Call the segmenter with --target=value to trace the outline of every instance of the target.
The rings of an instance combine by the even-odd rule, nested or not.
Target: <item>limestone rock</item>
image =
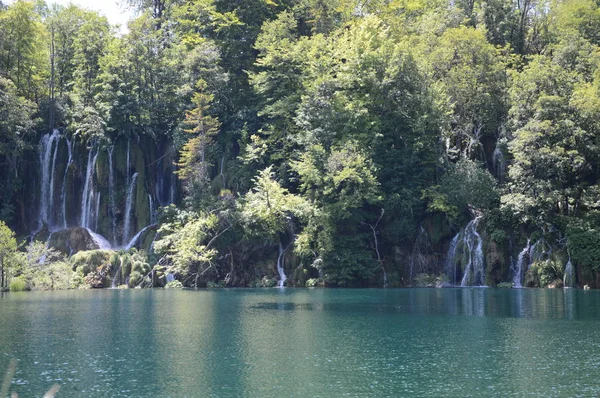
[[[81,251],[96,250],[101,248],[100,246],[87,229],[80,227],[75,227],[62,230],[53,233],[49,241],[49,246],[67,255],[72,255]]]

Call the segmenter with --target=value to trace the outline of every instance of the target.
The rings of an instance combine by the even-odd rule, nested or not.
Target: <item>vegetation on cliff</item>
[[[577,270],[577,283],[599,286],[597,235],[600,205],[600,36],[600,5],[594,0],[457,1],[427,0],[247,0],[240,2],[217,0],[130,1],[140,14],[120,36],[102,15],[73,6],[49,8],[42,3],[18,0],[0,11],[0,220],[25,235],[28,184],[32,184],[40,136],[57,128],[83,144],[106,145],[127,139],[173,142],[182,193],[178,205],[161,208],[155,241],[148,240],[136,277],[141,283],[152,268],[189,286],[217,285],[250,286],[287,275],[289,285],[396,286],[423,284],[446,272],[448,248],[457,232],[476,217],[486,264],[485,284],[512,281],[521,249],[537,242],[548,249],[538,256],[527,250],[529,279],[534,286],[546,285],[562,277],[568,260]],[[145,189],[151,185],[141,162],[135,204],[138,224],[152,219]],[[11,278],[27,278],[19,265],[9,266]],[[456,272],[467,273],[463,263]]]

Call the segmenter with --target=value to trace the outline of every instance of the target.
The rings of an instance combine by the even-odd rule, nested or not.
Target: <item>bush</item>
[[[166,289],[180,288],[184,287],[183,286],[181,282],[177,280],[173,280],[173,281],[167,283],[165,286]]]
[[[513,283],[511,282],[500,282],[502,283],[498,283],[497,287],[500,288],[511,288],[513,287]]]
[[[9,290],[12,292],[18,292],[25,291],[26,289],[26,283],[23,279],[19,278],[17,278],[12,280],[9,286]]]
[[[91,272],[96,271],[98,267],[109,264],[112,256],[114,252],[107,250],[94,250],[90,251],[83,251],[79,252],[72,256],[70,260],[73,270],[79,270],[83,275],[87,275]]]
[[[306,281],[305,286],[309,288],[318,287],[324,287],[324,281],[320,278],[311,278]]]
[[[435,275],[428,274],[424,273],[420,273],[415,276],[414,281],[415,286],[420,287],[435,287],[437,283],[437,279]]]
[[[544,287],[558,280],[563,278],[564,266],[559,261],[553,260],[539,261],[531,265],[525,277],[525,286],[530,287]]]

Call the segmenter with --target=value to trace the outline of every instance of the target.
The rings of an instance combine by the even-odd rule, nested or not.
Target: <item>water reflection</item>
[[[101,291],[15,294],[0,296],[0,369],[6,367],[11,356],[20,359],[14,389],[25,397],[42,393],[56,380],[62,385],[61,396],[211,396],[222,397],[253,396],[268,397],[291,396],[504,396],[528,394],[535,396],[571,395],[576,391],[598,396],[600,388],[593,383],[600,375],[600,292],[572,290],[454,288],[450,289],[324,290],[291,289],[174,291]]]
[[[597,318],[600,314],[600,308],[591,303],[600,304],[600,296],[586,297],[587,292],[571,289],[500,289],[478,288],[453,288],[449,289],[419,289],[389,290],[383,295],[375,300],[362,299],[356,302],[339,301],[329,302],[303,302],[282,300],[259,302],[250,307],[256,310],[285,311],[290,312],[307,311],[343,312],[351,314],[370,313],[374,312],[439,315],[462,315],[480,317],[503,317],[549,319],[580,319]],[[577,306],[586,308],[585,312],[578,317]]]

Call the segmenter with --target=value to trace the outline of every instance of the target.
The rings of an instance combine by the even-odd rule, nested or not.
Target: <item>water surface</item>
[[[4,372],[11,358],[18,358],[17,372],[12,388],[22,396],[40,396],[54,382],[62,385],[59,397],[127,396],[132,397],[278,397],[517,396],[600,396],[600,292],[572,290],[474,289],[335,290],[331,289],[141,290],[118,290],[15,293],[0,295],[0,369]]]

